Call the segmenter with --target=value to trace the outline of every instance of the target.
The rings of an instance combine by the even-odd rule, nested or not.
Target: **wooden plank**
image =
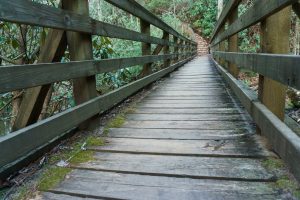
[[[132,121],[136,120],[137,121],[218,121],[218,123],[223,123],[220,121],[243,121],[243,119],[241,115],[226,115],[222,114],[218,115],[214,114],[200,114],[196,115],[192,114],[180,114],[176,115],[172,114],[127,114],[125,118]]]
[[[150,36],[150,23],[149,23],[145,21],[140,19],[140,27],[141,33],[145,34],[149,36]],[[143,56],[147,55],[151,55],[151,43],[142,43],[141,46],[142,54]],[[152,71],[151,67],[151,63],[148,63],[143,65],[143,69],[141,73],[141,77],[147,76],[147,75],[151,74]]]
[[[21,167],[18,163],[26,163],[30,162],[26,158],[35,154],[39,147],[47,143],[53,139],[59,136],[63,133],[75,127],[82,122],[99,113],[101,113],[111,108],[122,101],[129,96],[135,93],[142,88],[169,73],[178,67],[189,61],[192,58],[189,58],[168,68],[164,69],[144,78],[131,83],[116,90],[88,101],[82,104],[53,116],[20,130],[14,132],[0,138],[0,147],[2,155],[0,158],[0,178],[7,176]],[[11,151],[12,147],[20,147]],[[45,133],[47,134],[40,134]]]
[[[156,16],[152,13],[136,2],[137,1],[131,0],[104,0],[119,8],[126,11],[135,16],[169,33],[184,40],[192,42],[195,44],[196,43],[192,41],[180,34],[175,30]]]
[[[292,55],[272,54],[261,53],[261,54],[244,53],[222,52],[212,52],[217,56],[223,57],[225,59],[231,62],[233,62],[240,66],[241,68],[250,70],[254,72],[258,73],[268,78],[272,79],[281,83],[300,90],[300,78],[296,75],[300,74],[300,70],[298,66],[300,61],[300,57]]]
[[[174,108],[172,109],[181,108],[235,108],[235,104],[233,103],[212,103],[208,104],[206,103],[202,104],[198,104],[180,103],[171,103],[167,104],[153,103],[142,103],[137,105],[138,108]]]
[[[50,83],[65,80],[98,74],[102,73],[109,72],[123,68],[141,64],[149,63],[175,57],[171,54],[169,55],[145,56],[138,57],[124,58],[109,59],[97,60],[90,60],[73,62],[65,63],[41,64],[31,65],[25,65],[3,66],[0,69],[0,93],[16,90]]]
[[[218,20],[216,25],[215,26],[214,30],[211,36],[210,42],[211,44],[213,40],[219,31],[226,21],[229,14],[230,13],[238,6],[241,0],[229,0],[226,4],[222,11],[220,16]]]
[[[208,200],[225,199],[237,200],[244,199],[255,199],[259,200],[272,199],[280,199],[280,195],[269,184],[252,182],[229,181],[219,180],[201,180],[185,178],[164,177],[130,174],[126,174],[106,172],[101,172],[86,170],[74,170],[69,176],[69,178],[63,181],[58,188],[52,189],[53,192],[63,194],[71,194],[90,198],[119,199],[139,199],[143,193],[143,199],[181,199],[200,200],[198,199]]]
[[[286,53],[290,52],[289,40],[290,42],[290,30],[291,26],[290,22],[291,16],[291,7],[288,7],[271,16],[261,23],[262,35],[261,40],[261,48],[263,52],[268,53],[279,53],[277,54]],[[260,76],[259,83],[258,93],[259,100],[267,107],[279,118],[283,121],[285,114],[285,109],[286,93],[287,87],[280,83],[266,77]],[[294,75],[299,77],[299,75]]]
[[[163,92],[154,92],[149,95],[150,96],[191,96],[189,97],[198,96],[219,96],[228,94],[226,92],[222,92],[206,91],[179,91],[181,92],[173,91],[167,91]]]
[[[52,84],[47,84],[45,85],[31,88],[27,89],[25,93],[21,102],[19,110],[12,128],[13,131],[23,128],[31,124],[35,123],[38,119],[41,113],[44,102],[47,94]],[[38,59],[38,63],[55,62],[59,62],[64,54],[65,50],[67,46],[67,41],[65,31],[50,29],[47,36],[44,44],[41,48],[41,51]],[[0,89],[1,93],[2,86],[6,87],[8,83],[12,88],[3,91],[12,91],[16,89],[22,89],[20,88],[14,88],[14,83],[18,82],[16,71],[9,67],[10,72],[4,72],[6,67],[1,67],[0,71],[0,79],[1,84]],[[26,76],[24,76],[22,81],[18,83],[21,85],[26,85],[25,80],[32,82],[34,80],[28,74],[22,74]],[[27,68],[21,65],[20,69],[24,69]],[[35,74],[37,78],[41,74],[36,74]],[[34,74],[32,71],[30,74]]]
[[[145,103],[146,104],[173,104],[177,103],[182,104],[202,104],[219,103],[233,103],[231,99],[228,98],[224,99],[208,99],[210,100],[202,99],[182,99],[154,99],[144,98],[142,103],[141,104]]]
[[[147,128],[151,129],[154,128],[158,128],[165,129],[163,128],[170,129],[187,129],[208,130],[229,130],[242,128],[246,126],[246,123],[242,122],[227,122],[219,123],[216,121],[172,121],[168,120],[170,121],[126,121],[123,126],[123,127],[132,128]]]
[[[90,34],[95,35],[99,35],[107,37],[123,39],[164,45],[172,45],[172,43],[166,41],[159,38],[149,36],[141,33],[117,26],[95,20],[88,16],[84,16],[76,13],[53,7],[30,1],[8,0],[2,0],[0,3],[0,20],[18,23],[22,24],[26,24],[46,27],[50,28],[59,29],[78,32]]]
[[[122,128],[110,128],[107,136],[111,138],[128,138],[151,139],[158,139],[181,140],[229,140],[240,139],[244,137],[252,137],[252,133],[247,133],[243,130],[221,130],[217,131],[213,130],[188,130],[166,129],[142,129]]]
[[[215,114],[221,113],[228,114],[236,114],[241,112],[237,109],[231,108],[176,108],[178,109],[170,108],[137,108],[134,112],[134,113],[147,114],[153,114],[157,113],[166,114],[208,114],[206,113]]]
[[[107,144],[104,146],[100,146],[90,147],[87,149],[104,152],[125,153],[143,154],[160,155],[174,155],[191,156],[226,157],[235,157],[258,158],[263,157],[267,155],[268,153],[261,149],[255,141],[248,138],[246,139],[241,139],[240,141],[230,140],[223,141],[205,140],[174,140],[152,139],[144,139],[122,138],[106,138]]]
[[[275,178],[273,174],[267,172],[262,165],[261,160],[242,158],[219,158],[201,157],[179,156],[171,156],[153,155],[114,153],[97,152],[94,157],[96,159],[94,160],[74,167],[79,168],[101,171],[108,171],[112,172],[136,174],[167,176],[168,177],[176,177],[200,179],[238,180],[241,181],[258,181],[265,182],[275,180]]]
[[[266,0],[263,0],[259,1],[255,1],[255,2],[252,7],[248,9],[246,13],[245,13],[237,20],[231,25],[229,26],[227,30],[215,38],[211,45],[213,46],[218,44],[229,37],[255,24],[265,19],[275,13],[288,6],[297,2],[299,1],[297,0],[278,0],[270,1]]]
[[[36,199],[43,200],[63,200],[61,199],[66,200],[97,200],[95,199],[94,198],[90,198],[82,197],[70,194],[57,194],[49,192],[44,192],[43,194],[38,196]],[[100,199],[101,200],[100,198],[97,198],[97,199],[98,200]]]

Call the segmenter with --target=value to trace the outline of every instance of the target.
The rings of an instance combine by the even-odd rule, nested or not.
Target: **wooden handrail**
[[[185,41],[191,42],[192,44],[196,44],[196,43],[188,39],[180,34],[156,16],[139,4],[135,1],[133,0],[104,0],[106,1],[117,7],[122,9],[135,16],[169,33]]]
[[[242,53],[228,52],[222,52],[216,51],[212,53],[214,57],[220,57],[230,62],[237,64],[240,68],[249,70],[260,74],[264,76],[277,81],[283,84],[300,90],[300,76],[299,78],[300,70],[299,64],[300,62],[300,56],[291,55],[269,54]]]
[[[216,35],[224,24],[226,23],[229,13],[237,7],[241,1],[242,0],[229,0],[226,4],[224,8],[221,13],[221,14],[218,20],[214,30],[212,34],[210,39],[210,43],[212,42]]]

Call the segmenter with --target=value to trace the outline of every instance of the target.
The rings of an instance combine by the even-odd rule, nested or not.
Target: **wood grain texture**
[[[235,181],[209,180],[202,180],[183,178],[150,176],[105,172],[100,172],[84,170],[75,170],[69,175],[69,179],[62,182],[59,186],[51,191],[62,194],[70,194],[83,196],[88,198],[121,199],[140,199],[142,193],[144,199],[161,199],[166,200],[171,199],[210,200],[215,200],[221,197],[224,200],[232,200],[249,199],[254,200],[277,199],[281,198],[277,191],[273,189],[267,183],[259,183]]]

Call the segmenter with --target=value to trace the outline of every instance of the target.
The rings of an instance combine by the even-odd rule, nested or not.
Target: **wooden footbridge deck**
[[[89,147],[89,151],[95,151],[95,161],[72,166],[73,170],[60,185],[41,194],[41,199],[201,199],[285,199],[284,192],[272,186],[282,174],[266,169],[262,162],[276,155],[285,162],[286,166],[299,182],[300,178],[300,137],[284,123],[286,117],[284,112],[287,86],[300,90],[300,56],[289,55],[291,9],[300,17],[300,5],[298,0],[257,0],[242,13],[238,13],[241,0],[229,0],[220,16],[210,42],[210,55],[196,58],[197,44],[178,32],[133,0],[104,0],[114,6],[125,11],[140,20],[140,31],[110,24],[92,18],[89,14],[89,0],[61,0],[56,7],[28,0],[0,0],[0,20],[2,21],[46,28],[47,35],[44,43],[40,48],[38,60],[33,64],[5,66],[0,66],[0,93],[4,93],[23,90],[24,93],[12,132],[0,138],[0,183],[12,174],[18,174],[20,169],[37,159],[64,138],[69,137],[74,129],[90,129],[99,126],[99,116],[147,86],[171,73],[169,77],[165,79],[138,104],[135,111],[126,115],[126,122],[122,127],[109,129],[106,145]],[[93,54],[92,38],[98,36],[141,42],[141,55],[136,57],[100,59]],[[75,106],[43,120],[39,120],[47,94],[54,83],[68,80],[72,82]],[[138,65],[144,66],[139,79],[103,95],[96,93],[96,75]],[[261,53],[239,53],[239,42],[238,33],[255,24],[260,27]],[[259,77],[258,94],[250,89],[237,78],[241,69],[257,73]],[[152,36],[152,25],[161,30],[161,37]],[[67,49],[71,62],[61,62]]]
[[[225,84],[217,70],[212,64],[209,57],[199,57],[186,64],[164,81],[138,104],[134,113],[127,114],[125,124],[120,128],[110,129],[106,145],[99,147],[89,147],[95,152],[95,160],[75,167],[67,179],[56,188],[44,194],[44,199],[79,199],[86,197],[93,199],[230,199],[279,199],[278,191],[272,189],[269,183],[275,180],[275,174],[269,173],[262,165],[263,158],[267,157],[269,153],[259,142],[244,110],[232,95],[230,90]]]

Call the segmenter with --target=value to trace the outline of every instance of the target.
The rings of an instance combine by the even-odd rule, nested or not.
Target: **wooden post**
[[[231,36],[228,41],[228,51],[231,52],[238,52],[238,34],[234,34],[236,35]],[[239,73],[239,69],[236,64],[229,62],[228,65],[228,69],[231,74],[236,78],[238,78]],[[238,10],[236,7],[230,14],[228,17],[228,21],[229,25],[233,24],[238,18]]]
[[[163,53],[165,54],[169,54],[170,52],[169,45],[165,45],[163,49]],[[164,68],[169,67],[171,62],[171,61],[172,60],[168,59],[164,61]],[[165,38],[165,40],[169,41],[169,33],[165,31],[163,33],[163,38]]]
[[[141,33],[146,34],[150,36],[150,24],[147,22],[141,19],[140,20],[140,27]],[[147,75],[151,74],[152,70],[151,69],[151,63],[148,63],[143,65],[143,69],[141,73],[141,77],[147,76]],[[142,43],[142,55],[151,55],[151,43]]]
[[[178,54],[179,50],[178,45],[177,47],[178,43],[178,38],[174,36],[173,37],[174,45],[177,45],[175,46],[174,47],[174,54]],[[173,61],[173,63],[179,62],[178,61],[178,55],[176,55]]]
[[[67,34],[68,45],[71,59],[73,61],[92,60],[93,58],[92,44],[91,35],[83,33],[68,31]],[[96,81],[95,76],[91,76],[87,77],[78,78],[73,80],[73,91],[76,104],[78,105],[91,99],[97,96],[96,87]],[[89,15],[89,9],[87,0],[63,0],[63,8],[77,13],[83,15]],[[86,128],[92,124],[85,123],[79,128]]]
[[[225,40],[219,43],[219,51],[225,51]],[[223,67],[225,67],[225,60],[221,58],[219,58],[219,64]],[[225,25],[223,25],[219,32],[219,34],[220,34],[225,31]]]
[[[291,7],[287,7],[281,11],[271,16],[261,23],[262,36],[261,41],[261,48],[263,53],[271,53],[284,54],[289,53],[289,38],[291,23],[290,19],[291,17]],[[260,75],[259,82],[259,98],[262,103],[276,115],[279,119],[284,120],[285,112],[284,113],[285,105],[286,91],[287,87],[277,82],[266,77]]]

